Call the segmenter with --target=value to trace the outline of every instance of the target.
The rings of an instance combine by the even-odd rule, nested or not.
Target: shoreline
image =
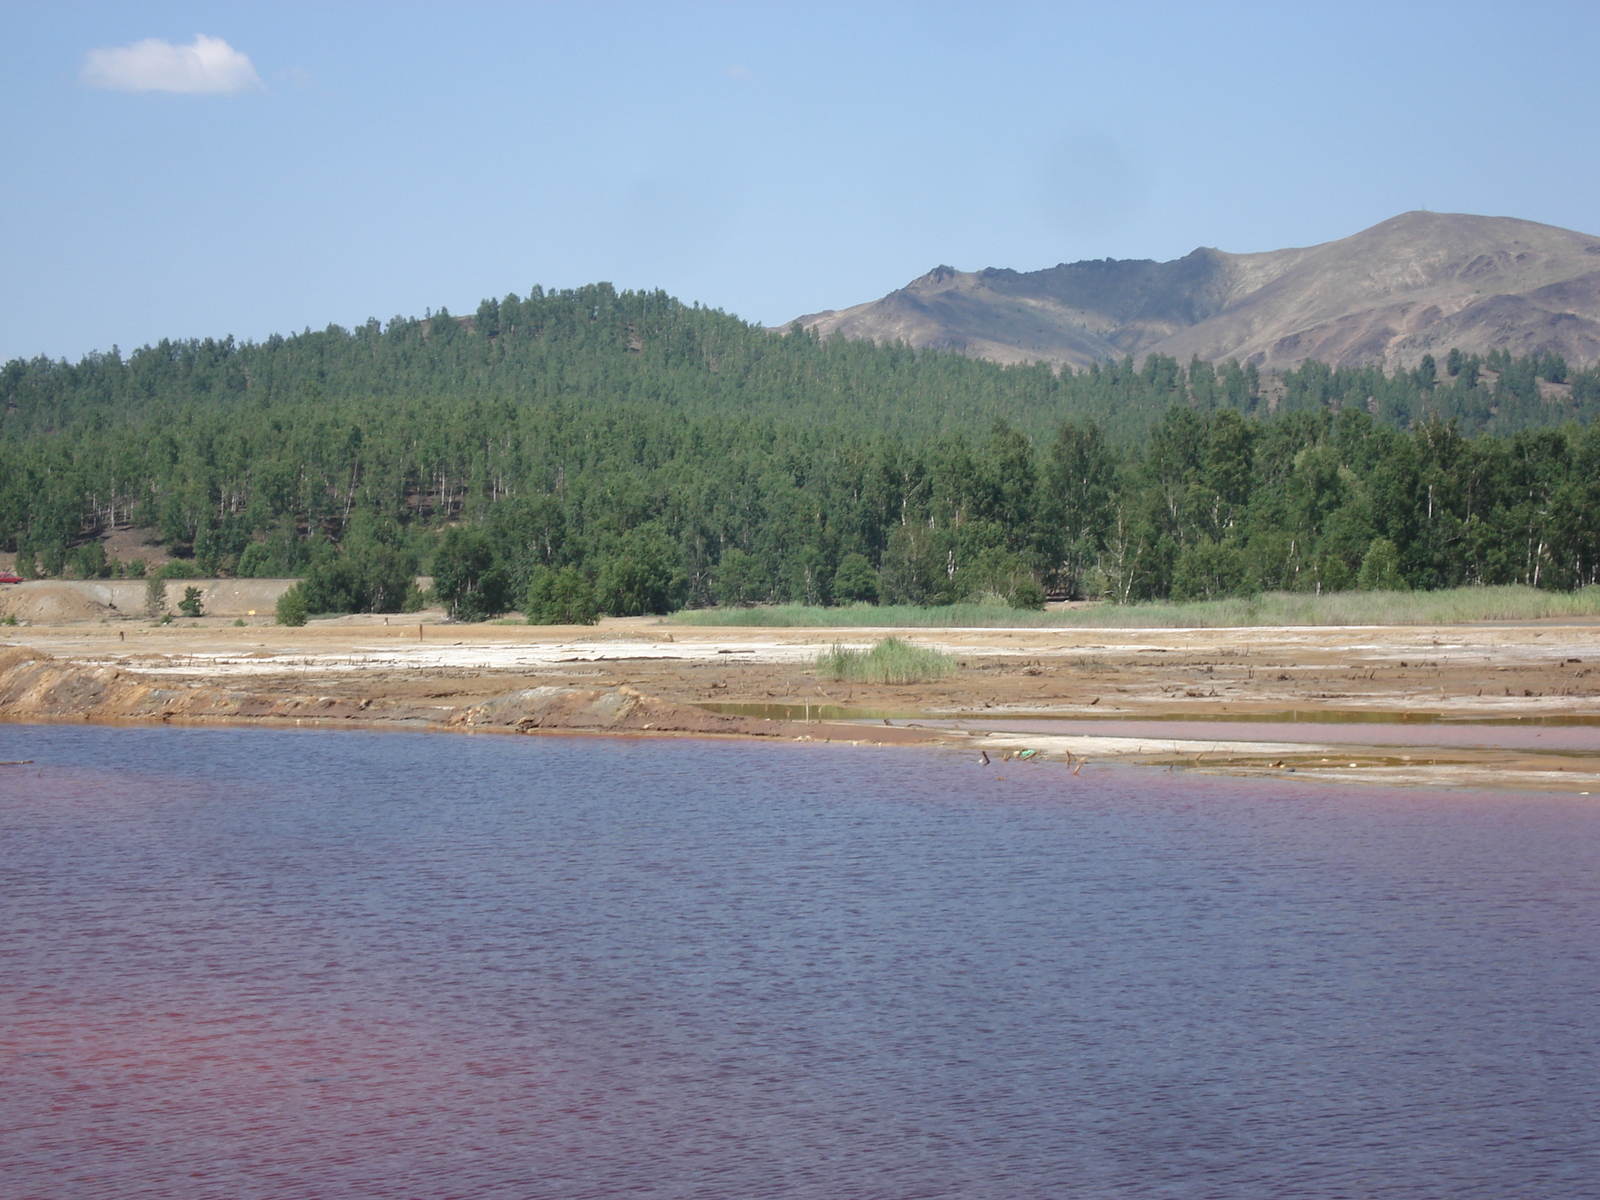
[[[7,628],[0,650],[0,719],[8,723],[104,721],[122,723],[709,737],[933,747],[996,761],[1028,751],[1026,762],[1113,762],[1215,773],[1378,784],[1600,793],[1600,621],[1553,620],[1424,627],[1250,627],[1203,630],[987,629],[836,630],[677,626],[652,618],[609,620],[591,628],[444,624],[428,613],[401,626],[377,617],[344,618],[296,628],[207,620],[152,627],[126,622]],[[963,666],[950,681],[897,687],[837,684],[816,678],[815,656],[836,641],[866,645],[892,633],[954,653]]]
[[[982,766],[998,770],[1052,764],[1078,774],[1085,768],[1113,766],[1346,785],[1436,788],[1600,795],[1600,762],[1557,764],[1550,758],[1487,747],[1399,756],[1391,745],[1237,742],[1190,738],[1145,739],[996,732],[980,738],[963,731],[942,732],[901,727],[880,730],[866,724],[815,723],[810,726],[782,723],[764,732],[601,727],[584,725],[527,728],[458,725],[407,720],[217,716],[131,717],[79,715],[29,716],[2,714],[0,725],[98,725],[127,728],[245,728],[382,733],[743,741],[758,744],[798,743],[858,747],[922,747],[956,753],[973,762],[979,751],[994,752]]]

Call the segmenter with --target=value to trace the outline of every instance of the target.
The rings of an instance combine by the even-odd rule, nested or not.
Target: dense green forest
[[[1136,441],[1174,403],[1252,413],[1364,406],[1380,421],[1400,429],[1429,416],[1456,420],[1464,433],[1506,433],[1588,419],[1600,408],[1600,371],[1570,371],[1560,358],[1469,357],[1389,375],[1376,368],[1331,370],[1319,363],[1264,381],[1251,366],[1181,363],[1163,356],[1058,373],[1043,365],[1005,367],[953,353],[772,333],[718,311],[684,305],[661,293],[623,293],[599,286],[483,302],[472,317],[401,318],[238,345],[232,339],[161,343],[132,352],[89,355],[76,364],[46,359],[14,360],[0,369],[0,435],[17,436],[66,428],[80,421],[129,421],[181,413],[196,403],[218,412],[271,404],[393,400],[507,401],[538,407],[636,406],[692,418],[733,415],[910,435],[983,431],[998,417],[1036,439],[1048,438],[1062,419],[1093,420],[1116,442]]]
[[[1056,372],[1045,366],[1004,367],[951,354],[769,331],[658,294],[617,293],[603,286],[487,302],[468,320],[441,313],[247,344],[188,341],[65,362],[13,360],[0,373],[0,542],[29,574],[96,575],[130,570],[106,559],[98,536],[114,527],[150,527],[199,574],[308,575],[303,598],[311,611],[400,608],[419,569],[462,617],[527,606],[538,616],[654,612],[710,602],[941,602],[986,595],[1037,605],[1046,591],[1129,600],[1248,592],[1520,582],[1556,589],[1596,582],[1599,570],[1600,376],[1557,360],[1452,355],[1409,372],[1333,370],[1316,363],[1267,379],[1248,366],[1151,359]]]

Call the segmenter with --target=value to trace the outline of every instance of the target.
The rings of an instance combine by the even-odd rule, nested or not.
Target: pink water
[[[934,752],[711,742],[0,726],[0,758],[38,760],[0,773],[0,1196],[30,1197],[1384,1197],[1589,1197],[1599,1195],[1600,808],[1581,798],[1405,793],[1040,765],[997,774]]]

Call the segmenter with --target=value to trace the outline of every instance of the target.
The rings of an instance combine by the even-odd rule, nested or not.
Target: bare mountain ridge
[[[800,324],[819,333],[953,350],[1006,363],[1038,361],[1074,365],[1160,353],[1178,358],[1253,362],[1266,369],[1286,369],[1312,358],[1338,365],[1414,366],[1427,353],[1507,351],[1515,355],[1555,352],[1576,364],[1600,363],[1600,237],[1512,218],[1412,211],[1338,241],[1307,247],[1238,255],[1203,247],[1178,260],[1091,260],[1025,273],[1001,268],[965,273],[943,265],[878,301],[799,317]]]

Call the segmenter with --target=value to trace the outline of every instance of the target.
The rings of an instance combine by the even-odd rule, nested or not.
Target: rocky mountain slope
[[[877,301],[800,317],[800,323],[821,333],[953,350],[1002,362],[1042,361],[1074,365],[1153,353],[1218,361],[1233,357],[1279,370],[1313,358],[1339,365],[1414,366],[1425,353],[1505,351],[1518,355],[1556,352],[1574,364],[1600,363],[1600,237],[1511,218],[1412,211],[1339,241],[1303,248],[1238,255],[1203,247],[1176,261],[1090,260],[1026,273],[1002,269],[962,272],[944,265]]]

